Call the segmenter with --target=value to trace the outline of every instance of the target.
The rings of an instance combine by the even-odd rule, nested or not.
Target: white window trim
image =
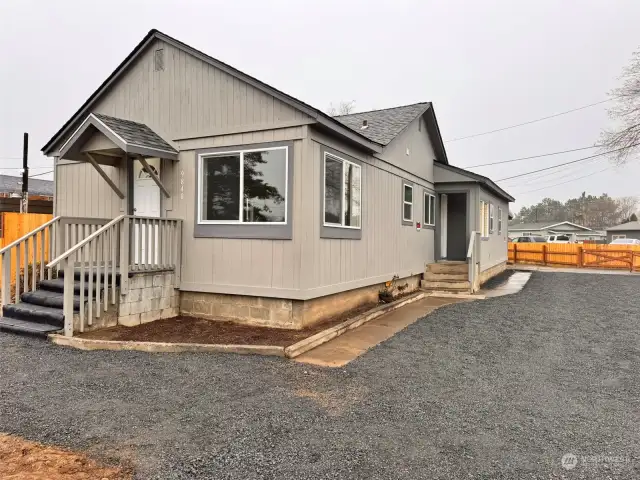
[[[435,226],[435,195],[431,194],[427,192],[424,192],[424,225],[431,226]],[[430,218],[431,212],[430,205],[433,201],[433,210],[434,218]]]
[[[500,207],[498,207],[498,234],[502,234],[502,208]]]
[[[627,239],[626,234],[612,234],[612,241],[618,239]]]
[[[413,202],[414,198],[413,186],[406,183],[403,183],[402,193],[403,207],[402,211],[403,221],[409,222],[413,222],[414,200]],[[406,201],[404,192],[406,187],[410,188],[412,193],[411,194],[412,201],[410,202]],[[405,218],[404,209],[405,204],[406,205],[411,205],[411,218]]]
[[[220,152],[202,153],[198,155],[198,186],[197,184],[198,193],[197,197],[198,203],[197,207],[198,215],[198,224],[243,225],[258,225],[262,226],[277,225],[286,225],[288,221],[288,207],[289,197],[288,193],[289,177],[289,148],[285,146],[276,147],[232,150]],[[285,200],[284,210],[286,219],[282,222],[245,222],[242,220],[243,216],[243,198],[241,198],[239,212],[239,220],[202,220],[202,213],[203,175],[203,159],[210,158],[232,154],[240,154],[240,194],[244,198],[244,154],[247,153],[263,151],[274,151],[276,150],[285,150],[285,190],[284,194]]]
[[[322,179],[323,191],[323,196],[322,200],[323,204],[323,212],[322,214],[323,226],[327,227],[348,229],[357,230],[361,230],[363,221],[362,210],[362,169],[361,165],[350,161],[328,152],[324,152],[323,163],[323,175]],[[347,163],[352,165],[358,168],[360,172],[360,180],[359,199],[361,211],[360,212],[360,226],[347,226],[342,224],[325,222],[326,215],[326,161],[327,157],[331,157],[342,162],[342,174],[341,178],[344,179],[344,165]],[[344,223],[345,202],[344,193],[341,199],[341,219]]]
[[[481,199],[480,203],[480,207],[481,213],[480,217],[481,223],[481,228],[480,230],[481,234],[481,238],[489,238],[489,203]],[[486,222],[484,221],[486,217]]]
[[[495,229],[495,208],[493,204],[489,202],[489,208],[488,206],[489,211],[488,216],[489,214],[489,219],[488,226],[489,234],[493,233]]]

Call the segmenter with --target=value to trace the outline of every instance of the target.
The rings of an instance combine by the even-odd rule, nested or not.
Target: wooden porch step
[[[452,281],[468,281],[468,272],[462,273],[440,273],[426,272],[424,275],[424,280],[431,281],[449,282]]]
[[[27,303],[48,307],[62,309],[64,297],[62,292],[40,289],[39,290],[22,293],[20,297],[21,301]],[[74,295],[74,311],[79,311],[80,307],[80,295]],[[86,302],[88,297],[85,297],[85,304]]]
[[[426,271],[431,273],[446,274],[455,274],[468,273],[468,264],[465,262],[439,262],[437,263],[428,264]]]
[[[434,290],[441,290],[445,291],[449,290],[454,291],[470,291],[470,283],[467,281],[447,281],[443,282],[437,281],[421,280],[421,286],[423,289]]]

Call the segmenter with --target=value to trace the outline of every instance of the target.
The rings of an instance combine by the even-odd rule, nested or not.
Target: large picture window
[[[198,211],[198,224],[287,224],[288,147],[283,147],[233,151],[199,156]]]
[[[362,212],[361,195],[361,166],[326,152],[324,156],[324,226],[360,229]]]
[[[435,226],[435,196],[426,192],[424,195],[424,225],[431,226]]]

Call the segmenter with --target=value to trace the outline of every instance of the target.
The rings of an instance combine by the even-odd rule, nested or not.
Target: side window
[[[489,233],[493,233],[494,231],[494,206],[491,202],[489,205]]]
[[[499,206],[498,211],[498,234],[501,234],[502,232],[502,210]]]
[[[435,226],[435,196],[425,192],[424,195],[424,217],[423,221],[424,225]]]
[[[402,218],[403,222],[413,222],[413,186],[407,183],[403,183],[402,190],[403,199]]]
[[[333,227],[361,229],[361,167],[349,161],[325,152],[324,159],[324,225]]]

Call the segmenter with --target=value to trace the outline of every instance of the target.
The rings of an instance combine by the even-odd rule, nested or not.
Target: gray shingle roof
[[[151,129],[144,124],[96,113],[92,114],[107,126],[107,127],[119,136],[128,144],[142,147],[167,151],[177,153],[175,149]]]
[[[338,116],[333,117],[334,119],[371,140],[382,145],[387,145],[408,125],[420,115],[424,113],[431,105],[429,102],[415,104],[385,109]],[[361,128],[365,119],[369,126],[365,129]]]
[[[540,222],[538,223],[521,223],[509,224],[508,227],[509,230],[514,230],[533,231],[542,230],[551,225],[555,224],[560,222]]]
[[[640,221],[631,221],[633,222],[629,222],[615,226],[607,228],[606,230],[609,231],[631,231],[640,230]]]
[[[28,186],[30,195],[53,196],[54,189],[53,186],[53,181],[31,178],[29,178]],[[16,193],[20,193],[22,189],[22,177],[18,177],[5,175],[0,175],[0,193],[7,194]]]

